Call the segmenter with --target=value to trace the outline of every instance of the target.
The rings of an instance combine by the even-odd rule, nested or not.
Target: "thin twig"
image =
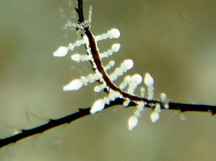
[[[86,108],[82,108],[78,111],[67,116],[57,119],[52,119],[47,123],[37,127],[30,129],[25,129],[21,130],[21,133],[8,137],[1,139],[0,140],[0,148],[12,143],[14,143],[22,139],[26,138],[30,136],[35,135],[59,126],[64,124],[68,124],[72,122],[85,116],[90,115],[90,107]],[[194,112],[209,112],[209,111],[213,114],[215,114],[216,112],[216,106],[207,105],[191,104],[187,104],[170,102],[169,105],[169,109],[162,108],[162,109],[167,110],[179,110],[183,112],[189,112],[187,111]],[[124,99],[121,99],[119,98],[114,101],[110,102],[110,104],[105,106],[105,109],[116,106],[117,105],[123,105]],[[137,105],[133,102],[130,102],[128,106],[129,107],[135,106]],[[148,106],[147,106],[146,108],[152,108]]]

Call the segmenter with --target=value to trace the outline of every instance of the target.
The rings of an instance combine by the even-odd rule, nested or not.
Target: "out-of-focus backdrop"
[[[167,0],[162,1],[156,0],[114,0],[104,1],[88,0],[84,1],[86,14],[89,6],[93,5],[92,31],[95,35],[103,33],[114,27],[121,31],[121,37],[117,40],[109,40],[98,43],[101,52],[108,49],[112,43],[121,43],[121,50],[112,57],[118,65],[125,59],[129,58],[134,60],[135,66],[130,74],[136,73],[144,74],[149,71],[155,80],[155,87],[158,94],[165,92],[171,101],[190,103],[216,104],[216,0],[183,0],[179,1]],[[12,135],[16,129],[31,128],[45,123],[51,118],[58,118],[74,112],[79,108],[91,106],[95,99],[100,98],[104,94],[93,92],[93,84],[76,91],[63,93],[62,86],[81,75],[87,75],[91,70],[91,66],[87,63],[75,63],[70,60],[70,54],[63,58],[56,58],[51,55],[60,45],[67,45],[77,39],[76,32],[62,29],[69,18],[76,2],[72,1],[72,8],[67,1],[51,0],[30,1],[26,0],[0,0],[0,7],[0,137],[3,138]],[[181,121],[179,111],[162,111],[160,121],[152,124],[149,117],[151,111],[147,108],[140,119],[138,127],[131,132],[127,130],[127,119],[133,113],[134,108],[124,109],[119,106],[102,112],[98,114],[80,119],[68,125],[64,125],[44,133],[23,140],[16,143],[0,149],[0,161],[7,161],[114,161],[129,161],[133,160],[140,161],[165,161],[172,160],[176,161],[189,160],[201,161],[206,160],[211,161],[215,160],[216,134],[216,118],[208,113],[185,113],[185,120]],[[83,52],[83,49],[77,49],[76,52]]]

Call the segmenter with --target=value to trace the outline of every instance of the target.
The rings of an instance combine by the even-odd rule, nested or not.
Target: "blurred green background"
[[[136,73],[144,74],[149,71],[155,80],[156,93],[165,92],[171,101],[190,103],[216,104],[216,0],[210,0],[184,0],[178,1],[166,0],[162,1],[156,0],[111,0],[107,1],[85,0],[85,9],[87,14],[89,5],[93,5],[92,31],[95,35],[103,33],[114,27],[121,31],[121,37],[117,40],[108,40],[98,43],[101,51],[107,50],[115,42],[121,43],[121,50],[112,57],[118,65],[125,59],[129,58],[134,60],[135,66],[130,74]],[[0,0],[0,90],[0,138],[12,135],[16,129],[31,128],[45,123],[51,118],[58,118],[74,112],[79,108],[91,106],[96,98],[101,98],[104,94],[93,92],[93,84],[76,91],[70,92],[63,92],[62,87],[74,78],[78,78],[82,75],[87,75],[91,70],[91,66],[87,63],[78,64],[70,60],[70,54],[63,58],[56,58],[51,55],[60,45],[67,45],[77,39],[76,31],[63,30],[64,23],[70,18],[69,14],[74,11],[67,1],[51,0],[39,0],[35,1],[21,0]],[[0,149],[0,161],[7,161],[124,161],[134,160],[139,161],[167,161],[172,160],[176,161],[189,160],[204,161],[202,160],[214,161],[216,144],[216,119],[208,113],[185,113],[186,121],[179,120],[180,115],[179,111],[162,111],[160,121],[154,124],[149,120],[150,110],[146,109],[140,119],[138,127],[131,132],[127,130],[127,119],[133,112],[134,108],[124,109],[119,106],[102,112],[93,116],[89,116],[76,121],[71,124],[62,126],[46,132],[23,140],[16,143]],[[75,51],[84,53],[82,48]],[[76,5],[75,1],[71,2]]]

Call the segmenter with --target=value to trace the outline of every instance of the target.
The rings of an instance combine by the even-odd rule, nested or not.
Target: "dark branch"
[[[188,104],[180,103],[170,102],[169,105],[169,109],[167,110],[180,110],[182,112],[209,112],[213,115],[215,115],[216,113],[216,106],[214,105],[209,105],[193,104]]]
[[[85,116],[90,115],[90,108],[81,108],[83,109],[79,109],[79,111],[64,117],[57,119],[53,119],[51,120],[47,123],[43,125],[30,129],[23,129],[21,133],[11,136],[6,138],[0,139],[0,148],[12,143],[14,143],[20,140],[36,134],[43,133],[43,132],[56,127],[64,124],[68,124],[76,120]],[[163,106],[162,109],[169,110],[179,110],[182,112],[189,112],[187,111],[194,112],[210,112],[215,115],[216,111],[216,106],[208,105],[191,104],[187,104],[171,102],[169,104],[169,109],[165,109]],[[121,99],[119,98],[114,101],[110,102],[110,104],[105,106],[105,109],[112,107],[113,107],[116,105],[123,105],[124,99]],[[128,107],[136,106],[137,105],[133,102],[130,102],[130,103]],[[152,108],[148,106],[147,106],[147,108]]]
[[[71,123],[71,122],[88,115],[90,114],[90,108],[81,108],[83,109],[79,109],[79,111],[64,117],[57,119],[52,119],[47,123],[37,127],[30,129],[25,129],[21,130],[21,133],[11,136],[6,138],[0,139],[0,148],[5,146],[11,143],[14,143],[20,140],[36,134],[43,133],[43,132],[53,128],[67,123],[67,124]],[[124,100],[122,99],[116,99],[116,100],[112,102],[108,105],[105,106],[105,108],[107,108],[111,107],[115,105],[120,105],[122,104]],[[133,105],[132,103],[131,105]]]
[[[89,109],[90,111],[90,108],[86,108],[84,109],[80,109],[79,111],[67,116],[57,119],[52,119],[47,123],[43,125],[30,129],[23,129],[21,133],[15,135],[2,139],[0,139],[0,147],[6,146],[7,145],[11,143],[14,143],[20,140],[36,134],[43,133],[43,132],[58,126],[61,125],[72,122],[73,121],[80,118],[90,114]]]
[[[77,10],[78,18],[78,22],[79,24],[84,22],[84,18],[83,9],[83,4],[82,0],[78,0],[78,8],[75,8],[76,12]]]

